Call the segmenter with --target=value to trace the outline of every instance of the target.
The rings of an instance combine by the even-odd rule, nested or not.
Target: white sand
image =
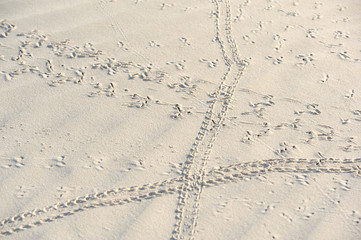
[[[0,237],[6,239],[258,239],[360,239],[361,233],[361,30],[361,2],[357,0],[338,1],[264,0],[153,1],[141,0],[60,0],[1,0],[0,6],[0,115]]]

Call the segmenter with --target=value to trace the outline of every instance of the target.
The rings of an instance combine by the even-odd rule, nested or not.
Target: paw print
[[[93,158],[92,156],[88,156],[89,164],[88,164],[85,166],[84,167],[88,169],[97,169],[95,170],[100,171],[104,170],[104,165],[103,167],[104,162],[104,158],[101,157],[97,158]]]
[[[191,109],[190,107],[184,107],[179,104],[175,104],[173,108],[174,110],[175,111],[171,114],[171,118],[175,119],[179,119],[184,117],[185,115],[192,114]]]
[[[280,142],[280,148],[275,151],[276,155],[280,155],[285,156],[289,155],[293,149],[294,150],[297,149],[296,145],[291,145],[286,142],[282,142],[281,144]]]
[[[68,198],[71,192],[72,192],[76,189],[73,187],[71,187],[61,186],[57,188],[57,193],[56,195],[58,199],[61,199]]]
[[[301,67],[308,65],[309,64],[314,65],[313,62],[315,59],[313,54],[311,53],[309,54],[301,54],[296,56],[296,58],[300,59],[302,61],[298,63],[295,65]]]
[[[179,39],[184,45],[185,46],[190,46],[191,45],[188,40],[187,38],[183,37],[179,38]]]
[[[361,217],[360,213],[359,213],[355,210],[353,210],[351,215],[353,219],[353,223],[356,225],[361,225]]]
[[[160,47],[160,45],[154,41],[151,41],[147,43],[150,45],[148,46],[153,47]]]
[[[128,107],[137,108],[144,108],[148,106],[152,102],[152,98],[148,96],[147,97],[143,97],[137,94],[133,94],[131,97],[132,101],[133,102],[129,103]]]
[[[30,193],[34,190],[35,186],[23,186],[21,185],[16,187],[16,192],[15,194],[17,199],[25,198],[29,197]]]
[[[24,158],[22,155],[21,157],[13,158],[6,159],[8,160],[8,163],[4,165],[1,166],[4,168],[23,168],[21,167],[25,166],[24,161],[23,163]]]
[[[57,167],[58,168],[65,167],[66,165],[65,161],[63,160],[65,160],[65,156],[61,156],[53,159],[51,159],[51,163],[50,164],[45,167],[50,169],[51,168]]]

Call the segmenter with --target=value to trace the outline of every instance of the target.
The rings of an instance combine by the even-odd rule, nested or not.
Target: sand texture
[[[361,238],[361,0],[210,0],[204,1],[174,0],[0,0],[0,239],[42,239],[46,240],[83,239],[196,239],[294,240],[309,239],[356,240]]]

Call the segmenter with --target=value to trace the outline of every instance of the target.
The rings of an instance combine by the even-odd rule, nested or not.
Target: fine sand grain
[[[163,239],[361,239],[361,2],[357,0],[333,0],[308,1],[294,0],[221,0],[194,1],[187,0],[60,0],[2,0],[0,7],[0,239]]]

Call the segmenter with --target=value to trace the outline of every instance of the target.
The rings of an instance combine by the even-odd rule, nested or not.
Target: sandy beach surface
[[[60,239],[243,239],[248,240],[269,239],[358,240],[361,236],[361,0],[208,0],[204,1],[172,0],[0,0],[0,239]]]

